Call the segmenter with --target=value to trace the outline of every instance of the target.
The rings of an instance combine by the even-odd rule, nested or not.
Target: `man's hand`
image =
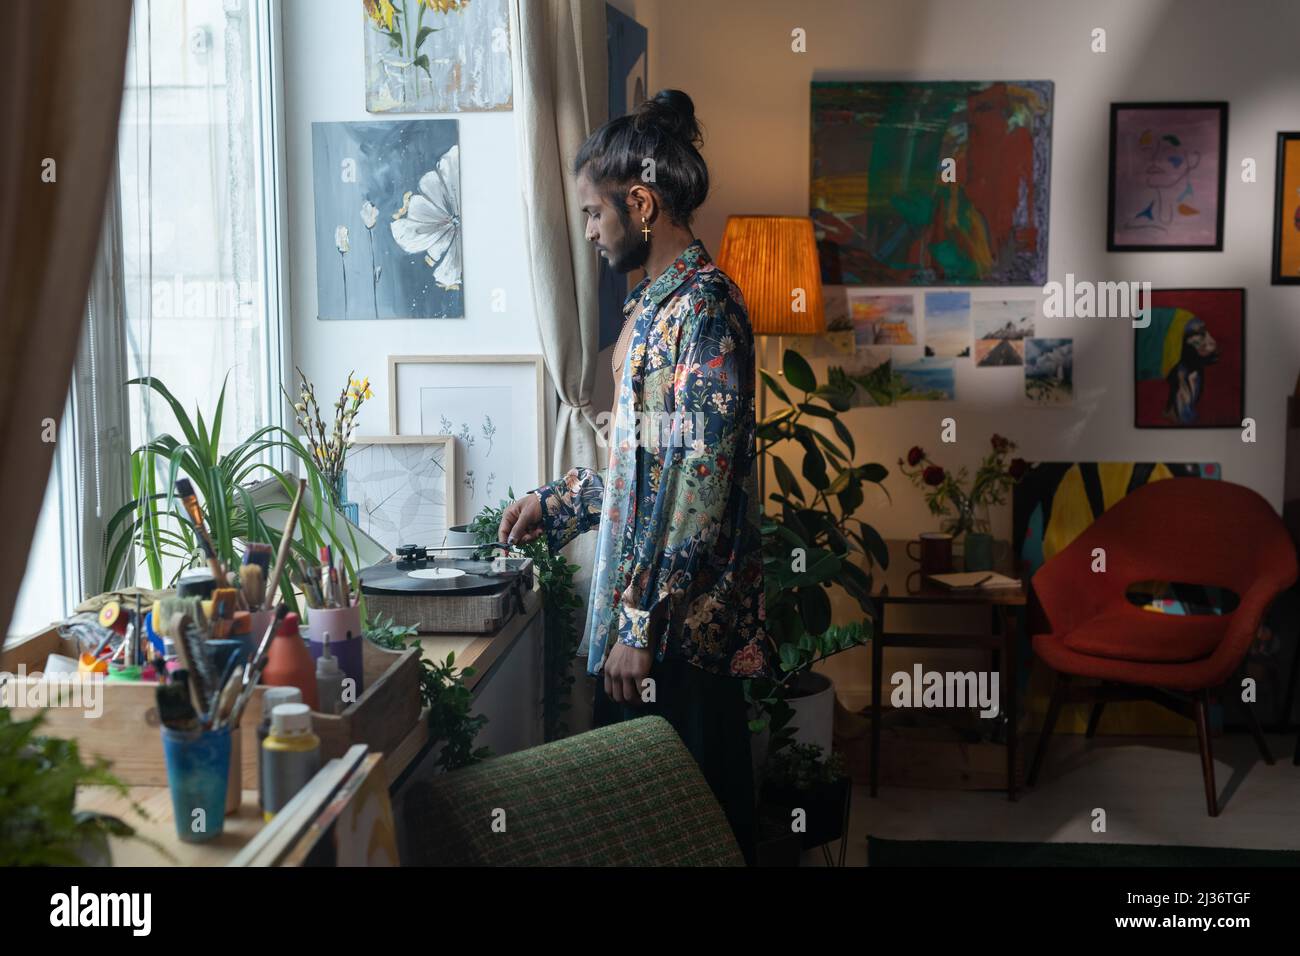
[[[641,682],[649,676],[653,660],[653,651],[649,648],[634,648],[617,641],[611,650],[603,668],[605,692],[614,701],[622,704],[637,705],[641,703]]]
[[[507,542],[515,546],[530,543],[542,534],[542,515],[540,499],[536,494],[530,493],[506,506],[499,528],[499,542]]]

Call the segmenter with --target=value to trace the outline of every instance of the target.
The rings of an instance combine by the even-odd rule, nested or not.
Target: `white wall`
[[[894,466],[898,456],[919,442],[946,465],[976,464],[994,430],[1015,439],[1030,460],[1168,460],[1221,462],[1225,479],[1249,485],[1280,506],[1285,402],[1300,371],[1300,287],[1269,286],[1276,132],[1300,129],[1300,3],[1288,0],[825,0],[793,4],[779,0],[639,0],[636,15],[650,27],[650,90],[678,86],[692,95],[704,125],[713,192],[696,220],[696,233],[716,252],[729,213],[808,214],[809,84],[813,79],[1046,79],[1055,81],[1048,278],[1139,279],[1158,287],[1246,286],[1246,413],[1258,421],[1259,441],[1248,446],[1235,430],[1158,431],[1133,428],[1132,328],[1113,320],[1040,320],[1038,334],[1075,337],[1075,405],[1062,409],[1027,409],[1007,379],[968,368],[958,371],[958,401],[849,412],[861,459]],[[1118,100],[1229,100],[1230,104],[1224,253],[1107,254],[1105,248],[1109,103]],[[894,502],[868,500],[860,514],[887,536],[904,537],[934,526],[919,493],[898,473],[886,480]],[[938,442],[939,419],[957,417],[959,442],[955,449]],[[1244,156],[1258,161],[1258,182],[1242,184],[1238,170]],[[1090,52],[1091,29],[1107,28],[1108,53]],[[807,31],[807,53],[792,53],[789,34],[797,26]],[[1010,534],[1009,506],[994,527],[1003,538]]]
[[[361,409],[357,434],[387,434],[387,358],[396,354],[540,354],[525,247],[512,111],[441,114],[369,114],[364,107],[363,11],[360,0],[285,0],[283,29],[288,193],[290,296],[293,360],[316,385],[318,396],[334,395],[351,369],[370,377],[376,396]],[[456,119],[459,129],[463,223],[465,318],[438,320],[318,321],[316,299],[311,123],[329,121],[385,121],[432,117]],[[507,312],[492,312],[493,289],[505,291]]]

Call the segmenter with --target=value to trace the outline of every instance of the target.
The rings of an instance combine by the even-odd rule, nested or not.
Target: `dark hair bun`
[[[673,88],[660,91],[637,107],[635,114],[635,126],[639,131],[655,126],[667,136],[690,144],[698,148],[703,142],[701,131],[696,119],[693,101],[685,92]]]

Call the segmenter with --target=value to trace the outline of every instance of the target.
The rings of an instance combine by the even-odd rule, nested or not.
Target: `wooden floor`
[[[854,788],[846,866],[866,865],[866,835],[894,839],[971,840],[1046,842],[1105,842],[1300,850],[1300,768],[1292,764],[1295,736],[1266,735],[1276,764],[1264,765],[1249,735],[1233,734],[1214,737],[1215,769],[1221,816],[1208,818],[1195,738],[1096,738],[1090,741],[1078,734],[1053,738],[1037,787],[1023,792],[1014,804],[1002,792],[906,789],[881,785],[877,799],[870,798],[865,785]],[[1093,833],[1091,826],[1095,807],[1106,811],[1106,832]],[[805,854],[803,865],[825,865],[820,849]],[[1032,754],[1036,738],[1028,738],[1026,754]]]

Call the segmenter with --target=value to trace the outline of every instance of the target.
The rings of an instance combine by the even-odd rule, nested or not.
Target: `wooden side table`
[[[997,652],[1000,689],[1000,717],[1006,721],[1007,773],[1008,800],[1016,801],[1017,716],[1018,706],[1017,682],[1020,626],[1017,611],[1027,604],[1027,587],[1024,580],[1018,588],[955,590],[932,583],[920,574],[918,565],[906,553],[906,540],[886,541],[890,557],[889,569],[874,570],[872,596],[878,607],[877,633],[872,638],[872,670],[870,795],[875,798],[878,789],[883,673],[883,651],[885,647],[945,648],[982,648]],[[890,605],[968,606],[981,608],[998,624],[998,634],[967,634],[892,632],[888,630],[887,610]],[[1019,574],[1008,565],[993,569],[1004,575],[1020,578]]]

